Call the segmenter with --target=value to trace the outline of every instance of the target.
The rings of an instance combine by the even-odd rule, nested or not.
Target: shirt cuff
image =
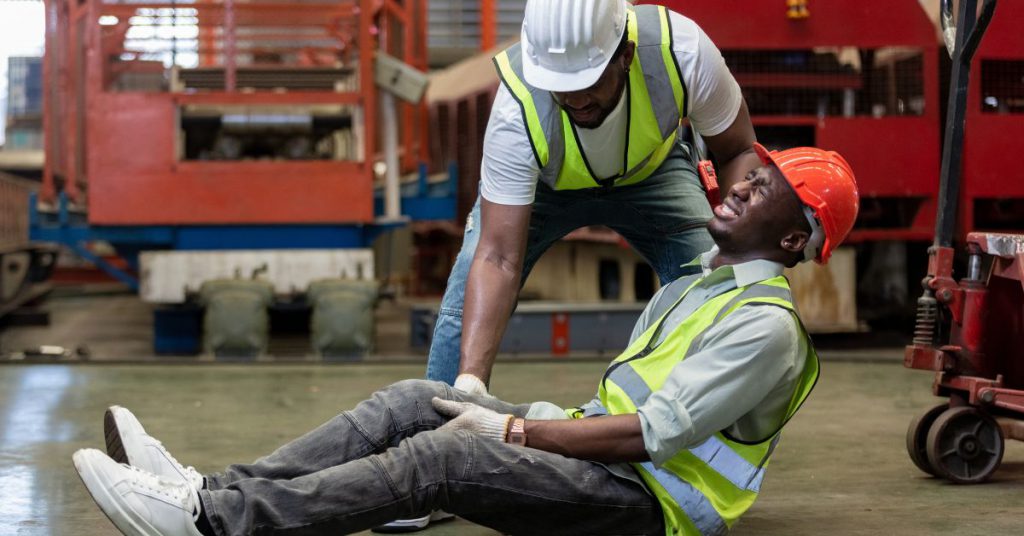
[[[657,467],[661,466],[673,457],[681,450],[681,446],[688,444],[693,433],[693,425],[689,412],[679,404],[670,411],[666,408],[650,407],[645,405],[638,409],[637,413],[640,421],[645,448],[653,464]]]
[[[503,205],[516,206],[521,206],[533,204],[533,198],[509,196],[485,192],[482,188],[480,194],[482,198],[492,203]]]

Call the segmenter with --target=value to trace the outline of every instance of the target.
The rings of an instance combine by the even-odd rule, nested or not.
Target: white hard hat
[[[537,88],[550,91],[567,92],[585,89],[597,82],[621,41],[626,23],[626,0],[528,0],[522,28],[523,70],[527,83]]]

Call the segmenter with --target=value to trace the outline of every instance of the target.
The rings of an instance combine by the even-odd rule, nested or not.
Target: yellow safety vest
[[[515,44],[493,57],[500,78],[520,106],[535,158],[541,171],[540,180],[554,189],[567,190],[635,184],[650,176],[664,161],[675,142],[680,121],[687,113],[685,84],[672,52],[672,32],[668,12],[664,6],[642,5],[629,8],[627,14],[628,39],[636,43],[636,53],[631,63],[626,91],[627,107],[626,147],[621,173],[614,177],[600,178],[595,176],[581,149],[575,126],[549,92],[532,87],[524,81],[521,44]]]
[[[632,464],[648,487],[658,499],[664,514],[667,535],[707,536],[724,533],[755,501],[771,454],[779,439],[782,425],[776,432],[757,442],[743,442],[720,431],[698,446],[680,451],[659,468],[650,462]],[[788,281],[782,275],[744,287],[736,288],[710,298],[692,313],[676,325],[665,325],[667,318],[684,297],[702,278],[697,278],[668,310],[610,364],[599,387],[598,396],[606,414],[634,414],[651,394],[661,388],[674,366],[700,349],[700,341],[711,328],[738,308],[748,304],[768,304],[784,308],[793,314],[803,336],[808,338],[804,369],[790,401],[783,425],[794,415],[814,387],[819,373],[818,359],[804,328],[796,314]],[[664,329],[671,330],[663,342],[654,346]],[[580,411],[568,410],[570,417],[585,417]]]

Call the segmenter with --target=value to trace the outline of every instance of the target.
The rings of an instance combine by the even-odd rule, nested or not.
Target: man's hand
[[[482,380],[473,374],[463,373],[458,376],[455,381],[453,387],[462,391],[468,394],[490,396],[487,387]]]
[[[509,423],[514,417],[510,414],[501,414],[469,402],[452,401],[434,397],[431,403],[437,412],[451,419],[448,423],[442,426],[439,430],[457,431],[464,430],[505,443]]]

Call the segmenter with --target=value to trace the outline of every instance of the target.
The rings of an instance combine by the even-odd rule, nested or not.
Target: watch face
[[[508,442],[513,445],[526,446],[525,420],[521,418],[515,418],[512,422],[509,432],[509,437]]]

